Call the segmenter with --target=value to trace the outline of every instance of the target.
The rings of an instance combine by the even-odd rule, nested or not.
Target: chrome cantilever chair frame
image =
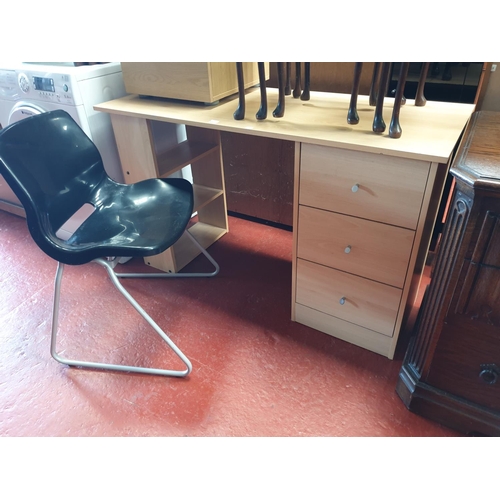
[[[115,183],[105,172],[100,154],[95,146],[73,119],[64,111],[58,110],[26,118],[7,127],[0,131],[0,172],[24,206],[28,228],[34,241],[44,253],[58,262],[55,280],[51,333],[51,354],[58,362],[71,366],[180,377],[188,375],[192,369],[190,361],[171,339],[145,311],[122,285],[119,278],[199,278],[216,276],[220,267],[187,229],[193,212],[193,188],[185,179],[150,179],[130,185]],[[105,268],[113,284],[123,296],[159,335],[182,361],[187,369],[178,370],[70,359],[66,359],[57,352],[61,288],[64,265],[79,265],[94,262]],[[184,232],[215,267],[215,271],[204,273],[177,272],[173,273],[116,273],[114,269],[120,257],[145,257],[159,254],[172,246]],[[65,240],[58,232],[85,205],[93,206],[93,212]]]
[[[54,296],[53,303],[50,352],[53,358],[57,361],[68,366],[128,372],[177,377],[184,377],[190,374],[192,370],[192,365],[189,359],[141,306],[137,302],[121,283],[118,278],[190,278],[215,277],[220,269],[219,265],[206,250],[199,243],[186,228],[185,233],[205,257],[212,263],[216,270],[210,273],[117,273],[113,270],[117,259],[113,257],[110,261],[100,258],[92,261],[105,268],[114,286],[168,345],[186,366],[186,370],[175,370],[98,362],[85,361],[65,358],[57,353],[57,337],[59,326],[59,313],[60,295],[63,273],[65,264],[58,262],[54,286]]]

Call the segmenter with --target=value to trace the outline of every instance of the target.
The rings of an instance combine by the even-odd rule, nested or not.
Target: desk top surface
[[[154,98],[141,98],[135,94],[94,106],[96,110],[114,114],[144,118],[245,134],[342,148],[438,162],[447,163],[461,133],[474,110],[474,105],[428,101],[425,107],[417,107],[411,99],[401,108],[400,117],[402,136],[398,139],[389,138],[388,131],[392,113],[394,99],[386,98],[383,113],[387,128],[383,135],[372,133],[374,107],[369,106],[368,96],[358,96],[358,112],[360,119],[359,125],[348,125],[346,119],[351,95],[320,92],[311,92],[311,99],[305,102],[287,95],[284,118],[274,118],[271,114],[278,101],[278,89],[268,88],[268,119],[259,122],[255,117],[260,104],[260,93],[257,87],[246,93],[246,116],[244,120],[234,120],[233,114],[238,104],[237,95],[227,98],[214,105]]]

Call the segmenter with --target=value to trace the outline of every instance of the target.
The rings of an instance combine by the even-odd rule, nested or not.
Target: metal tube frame
[[[119,281],[118,277],[129,278],[133,277],[144,278],[165,278],[188,277],[213,277],[219,272],[219,265],[186,229],[187,234],[201,251],[215,267],[215,271],[211,273],[115,273],[112,263],[102,258],[92,260],[106,269],[113,284],[118,290],[136,310],[162,338],[182,361],[186,365],[186,370],[175,370],[116,364],[69,359],[63,357],[58,354],[56,350],[61,284],[65,264],[58,262],[55,280],[51,338],[51,355],[56,361],[69,366],[128,372],[177,377],[186,377],[192,370],[192,364],[184,354],[157,324],[135,300]]]

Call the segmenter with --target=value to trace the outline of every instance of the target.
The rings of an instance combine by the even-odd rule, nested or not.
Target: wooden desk
[[[259,91],[255,89],[247,94],[245,121],[237,121],[232,118],[237,105],[235,98],[229,98],[214,106],[142,98],[132,95],[96,106],[95,110],[110,113],[126,182],[135,182],[145,178],[168,175],[187,164],[192,164],[194,186],[198,194],[196,203],[200,222],[192,229],[207,247],[228,231],[222,159],[220,149],[220,130],[295,141],[294,228],[292,287],[292,319],[393,359],[399,333],[415,298],[424,264],[439,202],[452,153],[473,109],[474,105],[430,102],[424,107],[415,107],[410,99],[401,111],[402,138],[395,139],[372,133],[373,108],[369,106],[367,96],[358,97],[359,124],[351,127],[345,122],[350,95],[312,92],[310,102],[287,97],[285,115],[282,119],[269,118],[261,123],[254,118],[259,105]],[[156,156],[150,125],[155,120],[186,125],[188,141],[161,157]],[[180,241],[170,250],[147,261],[150,265],[167,271],[180,269],[196,256]],[[391,99],[387,99],[383,118],[389,124],[392,111]],[[269,108],[273,109],[278,90],[268,89]]]

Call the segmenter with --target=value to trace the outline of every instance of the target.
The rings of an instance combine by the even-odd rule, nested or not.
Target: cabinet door
[[[477,322],[473,319],[456,317],[451,321],[445,324],[438,343],[426,382],[440,389],[491,409],[500,411],[500,375],[496,378],[489,376],[487,372],[496,373],[500,370],[500,328]]]
[[[477,218],[476,231],[473,231],[467,254],[472,259],[466,258],[462,266],[459,282],[459,287],[455,296],[458,297],[456,305],[450,313],[455,313],[466,316],[484,324],[500,327],[500,216],[491,211],[487,211]]]

